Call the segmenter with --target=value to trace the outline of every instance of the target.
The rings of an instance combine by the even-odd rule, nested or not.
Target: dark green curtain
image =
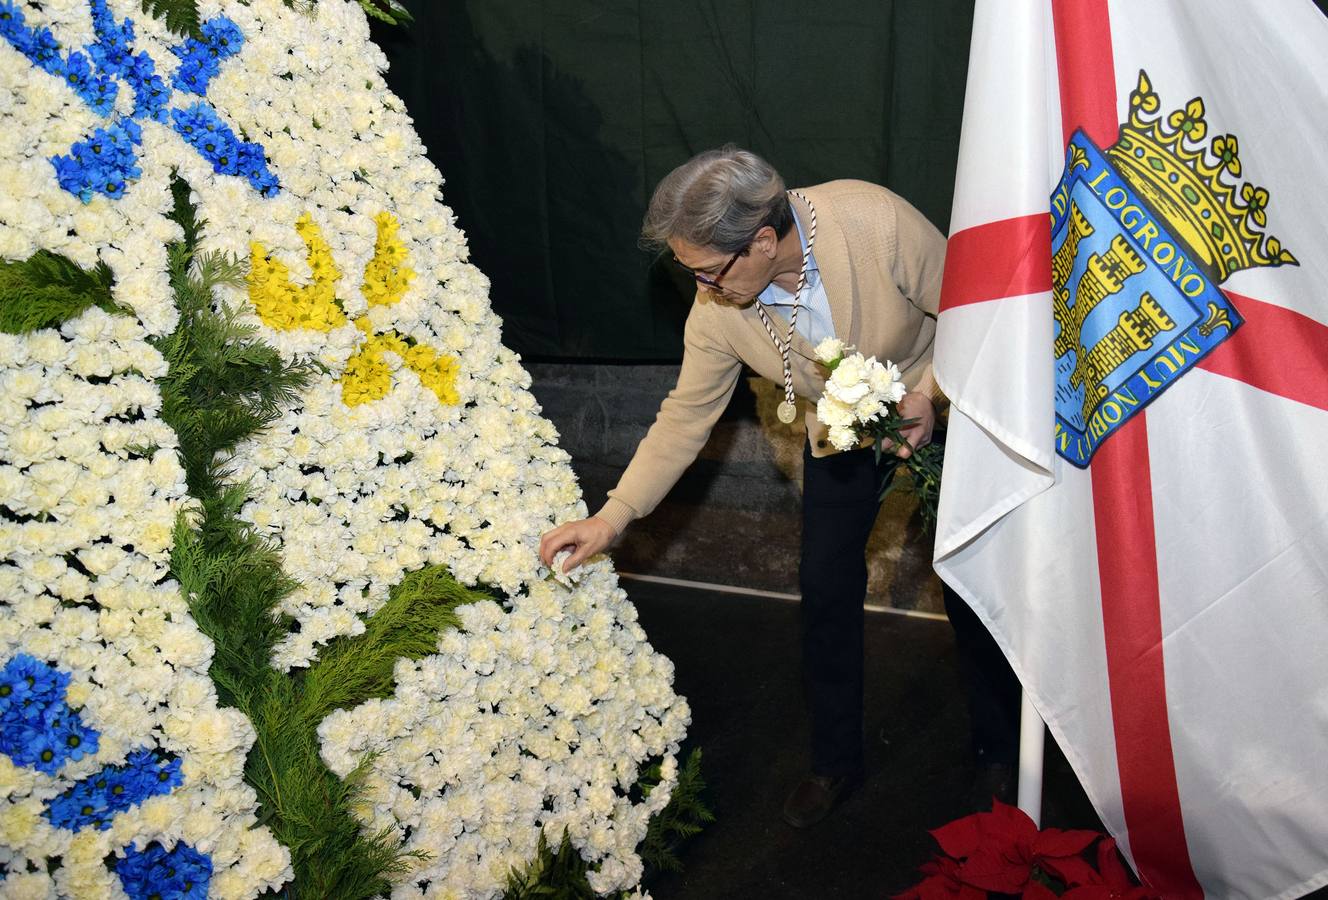
[[[948,224],[972,17],[972,0],[829,0],[815,4],[788,0],[669,0],[649,3],[597,0],[415,0],[413,26],[374,32],[392,63],[387,82],[405,101],[431,157],[445,177],[444,197],[468,236],[472,259],[492,280],[492,304],[504,321],[504,343],[530,358],[673,361],[681,354],[681,329],[691,297],[690,284],[669,265],[639,250],[635,242],[646,203],[657,179],[695,153],[731,141],[769,158],[792,187],[850,176],[884,184],[911,200],[944,231]]]

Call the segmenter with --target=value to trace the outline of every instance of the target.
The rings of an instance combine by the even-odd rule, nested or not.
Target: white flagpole
[[[1043,783],[1045,725],[1025,691],[1021,701],[1020,742],[1017,800],[1017,805],[1041,828],[1041,807]]]

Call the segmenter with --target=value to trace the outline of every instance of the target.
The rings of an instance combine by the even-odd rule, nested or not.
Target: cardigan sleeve
[[[620,532],[634,519],[645,516],[655,508],[699,454],[715,424],[726,408],[738,381],[742,363],[715,333],[714,310],[697,301],[688,317],[684,332],[684,354],[677,384],[662,403],[655,421],[639,445],[616,487],[609,492],[609,499],[596,514]]]
[[[896,194],[893,198],[895,247],[891,265],[893,278],[902,295],[914,306],[932,319],[938,316],[946,247],[945,238],[933,224],[914,207]],[[935,378],[932,362],[929,358],[918,378],[916,389],[928,395],[940,411],[949,405]]]
[[[893,199],[895,226],[895,250],[892,262],[892,271],[895,283],[903,295],[915,306],[931,317],[938,316],[946,246],[945,238],[929,220],[904,199],[895,195]]]

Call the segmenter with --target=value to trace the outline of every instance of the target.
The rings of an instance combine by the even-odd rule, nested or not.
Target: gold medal
[[[797,411],[795,403],[785,400],[778,405],[777,412],[777,416],[780,422],[787,425],[792,423],[796,420]]]

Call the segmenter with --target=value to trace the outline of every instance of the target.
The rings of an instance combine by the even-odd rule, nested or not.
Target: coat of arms
[[[1227,133],[1203,144],[1207,129],[1201,97],[1164,117],[1158,113],[1160,102],[1142,71],[1117,142],[1103,152],[1078,130],[1067,147],[1065,172],[1051,198],[1056,375],[1056,451],[1073,465],[1087,467],[1098,445],[1240,326],[1242,318],[1218,285],[1237,269],[1295,264],[1297,259],[1261,228],[1266,225],[1267,191],[1248,182],[1236,185],[1241,172],[1237,138]]]

